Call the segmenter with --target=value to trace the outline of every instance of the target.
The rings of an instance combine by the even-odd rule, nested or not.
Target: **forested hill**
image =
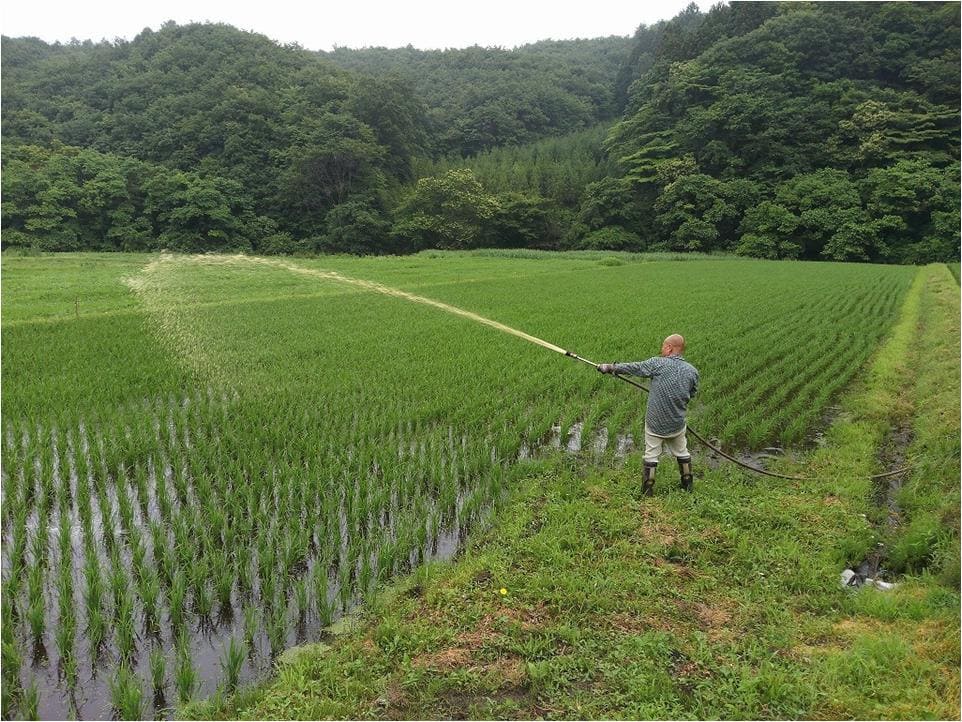
[[[623,108],[615,97],[616,80],[627,59],[629,38],[617,36],[587,40],[543,41],[511,50],[478,47],[425,51],[410,47],[397,49],[375,48],[356,49],[340,48],[322,55],[341,67],[373,75],[393,74],[408,81],[426,106],[431,150],[438,155],[457,154],[467,156],[502,145],[519,145],[546,136],[583,129],[603,120],[614,120]]]
[[[918,261],[958,257],[959,187],[960,7],[958,3],[852,3],[740,3],[704,16],[690,9],[672,21],[674,42],[631,87],[628,111],[609,137],[606,148],[625,172],[606,187],[636,216],[631,230],[675,250],[725,248],[757,256]]]
[[[669,21],[637,28],[631,37],[539,42],[512,50],[476,48],[439,51],[374,48],[315,53],[223,25],[165,25],[126,42],[49,45],[32,38],[3,38],[3,245],[48,249],[246,249],[261,253],[305,251],[404,252],[426,248],[515,247],[727,251],[763,257],[914,262],[959,258],[959,3],[739,3],[701,12],[693,5]]]

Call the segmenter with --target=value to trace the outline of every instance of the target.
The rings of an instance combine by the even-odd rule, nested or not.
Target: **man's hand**
[[[596,367],[600,373],[607,374],[613,374],[615,371],[615,364],[600,364]]]

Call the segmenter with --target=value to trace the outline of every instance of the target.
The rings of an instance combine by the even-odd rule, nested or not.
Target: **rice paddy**
[[[3,258],[2,428],[3,716],[162,718],[173,705],[260,677],[288,645],[323,638],[325,628],[391,577],[435,557],[452,555],[466,530],[484,524],[531,454],[568,450],[597,465],[619,464],[641,434],[643,397],[508,330],[520,332],[597,361],[634,360],[653,355],[666,334],[681,331],[689,340],[688,358],[701,372],[702,390],[692,407],[691,424],[734,450],[811,445],[835,396],[854,378],[896,317],[915,268],[709,259],[674,261],[607,254],[513,257],[477,254],[424,254],[406,258],[265,260],[234,256],[75,256]]]

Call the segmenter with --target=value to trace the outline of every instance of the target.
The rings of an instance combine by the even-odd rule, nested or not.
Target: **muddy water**
[[[884,521],[875,522],[876,529],[883,535],[891,533],[901,522],[901,512],[898,502],[898,495],[908,474],[898,474],[873,480],[872,497],[874,504],[885,513]],[[910,426],[903,424],[892,429],[880,446],[878,457],[879,467],[883,469],[897,469],[906,466],[906,453],[913,439],[913,434]],[[848,566],[856,573],[851,585],[860,586],[867,579],[883,579],[888,576],[885,566],[888,550],[883,542],[879,542],[876,547],[867,554],[865,558]]]
[[[545,438],[534,440],[524,439],[519,448],[517,459],[523,461],[548,455],[562,451],[568,455],[589,457],[596,461],[600,460],[609,452],[617,465],[623,465],[628,455],[634,450],[634,441],[631,434],[616,434],[612,444],[612,435],[606,425],[597,430],[591,440],[586,443],[584,436],[584,422],[576,421],[564,433],[561,423],[553,424]]]
[[[52,549],[56,548],[61,523],[71,523],[73,600],[77,633],[72,653],[77,665],[77,682],[68,685],[54,632],[60,625],[56,584],[48,584],[45,593],[45,633],[39,643],[29,642],[22,649],[24,660],[20,674],[20,685],[36,684],[39,692],[38,712],[41,719],[103,719],[113,716],[110,683],[121,659],[113,638],[95,651],[83,634],[87,624],[84,592],[82,524],[78,516],[61,519],[56,507],[45,530],[35,519],[30,527],[30,535],[47,534]],[[179,698],[174,675],[177,667],[176,637],[162,593],[159,606],[157,630],[148,633],[142,608],[135,609],[134,624],[137,634],[129,666],[143,686],[145,718],[168,718]],[[192,621],[188,628],[190,657],[199,681],[193,696],[203,698],[214,693],[223,680],[222,659],[231,640],[242,642],[246,639],[244,607],[265,608],[255,576],[253,589],[241,595],[235,585],[228,610],[215,608],[212,618]],[[446,514],[437,501],[426,510],[424,546],[412,550],[409,557],[394,564],[393,574],[406,572],[426,562],[450,559],[456,555],[471,523],[483,519],[490,510],[485,508],[473,519],[464,518],[464,506],[472,494],[466,489],[458,493],[452,511]],[[340,533],[339,558],[333,567],[320,572],[327,575],[326,607],[332,610],[331,621],[335,621],[360,603],[364,590],[358,590],[362,563],[360,556],[348,575],[350,590],[343,595],[338,569],[349,565],[350,529],[343,497],[337,519]],[[316,586],[308,584],[307,612],[299,617],[292,589],[281,593],[286,600],[286,632],[282,648],[327,639],[326,620],[320,619]],[[272,668],[275,652],[266,630],[266,613],[248,645],[238,680],[242,684],[263,678]],[[387,541],[396,541],[397,495],[392,493],[392,507],[370,518],[365,531]],[[164,686],[156,696],[150,688],[150,651],[158,650],[164,655],[166,672]],[[98,540],[104,536],[103,519],[117,519],[115,491],[104,498],[103,509],[112,508],[113,517],[105,512],[91,518],[97,525],[93,532]],[[320,560],[310,555],[301,578],[311,580]],[[123,542],[119,547],[126,567],[131,568],[130,551]],[[31,638],[24,622],[18,621],[18,637],[21,641]],[[139,504],[135,505],[136,524],[145,524]],[[367,561],[376,571],[378,561],[376,548]],[[151,562],[153,554],[151,536],[144,534]],[[102,502],[92,493],[91,506],[96,509]],[[59,562],[51,561],[51,570],[59,569]],[[156,486],[156,469],[149,482]],[[105,554],[98,542],[99,555]]]
[[[914,437],[910,426],[904,424],[898,426],[890,431],[880,448],[879,459],[879,468],[884,469],[898,469],[907,465],[906,453]],[[907,474],[898,474],[892,476],[876,479],[873,488],[873,499],[876,505],[887,510],[886,525],[890,528],[897,526],[900,522],[900,509],[898,505],[898,496]]]
[[[35,683],[39,690],[39,718],[44,719],[103,719],[113,717],[109,682],[120,660],[118,650],[112,641],[94,652],[82,634],[85,623],[82,598],[83,578],[79,573],[73,575],[78,634],[73,653],[78,665],[78,682],[72,688],[65,682],[63,662],[51,633],[59,624],[55,591],[49,589],[47,631],[40,645],[31,643],[24,650],[24,663],[20,673],[21,684]],[[145,634],[142,611],[138,609],[134,623],[138,633],[130,669],[140,678],[145,694],[145,718],[167,718],[178,698],[174,675],[177,663],[175,633],[168,621],[168,609],[161,605],[159,630],[154,634]],[[215,611],[212,619],[193,622],[189,627],[189,650],[199,683],[194,697],[205,697],[214,693],[223,682],[222,660],[231,638],[240,643],[245,639],[244,606],[251,603],[263,608],[254,589],[252,594],[241,596],[234,592],[232,608],[225,613]],[[405,571],[425,562],[452,559],[459,550],[466,528],[453,524],[444,528],[421,549],[414,550],[405,565],[398,565],[398,572]],[[315,592],[311,588],[309,602],[312,609],[299,619],[292,599],[286,614],[288,620],[284,648],[327,639],[326,625],[314,610]],[[271,670],[274,659],[270,639],[260,622],[238,676],[241,684],[261,679]],[[353,610],[361,600],[353,590],[346,606],[340,607],[341,587],[336,573],[328,576],[327,604],[334,609],[332,621]],[[154,649],[162,650],[166,664],[165,684],[161,695],[155,696],[150,690],[149,653]],[[310,570],[317,563],[312,558]]]

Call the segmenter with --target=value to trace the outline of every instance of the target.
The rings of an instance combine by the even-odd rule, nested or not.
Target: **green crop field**
[[[794,452],[781,466],[795,473],[832,415],[835,399],[856,379],[898,316],[918,269],[909,267],[697,258],[685,261],[616,254],[435,254],[388,258],[254,259],[241,256],[118,255],[2,257],[3,715],[144,715],[263,676],[282,649],[312,638],[391,577],[453,551],[467,530],[488,523],[500,500],[524,473],[526,456],[565,446],[598,468],[617,466],[641,434],[644,399],[639,393],[549,350],[443,310],[342,280],[361,279],[466,309],[597,361],[636,360],[656,354],[662,337],[680,331],[690,342],[686,357],[700,370],[702,390],[692,405],[691,426],[735,452],[778,446]],[[711,472],[696,455],[697,486],[707,475],[744,474],[729,467]]]

